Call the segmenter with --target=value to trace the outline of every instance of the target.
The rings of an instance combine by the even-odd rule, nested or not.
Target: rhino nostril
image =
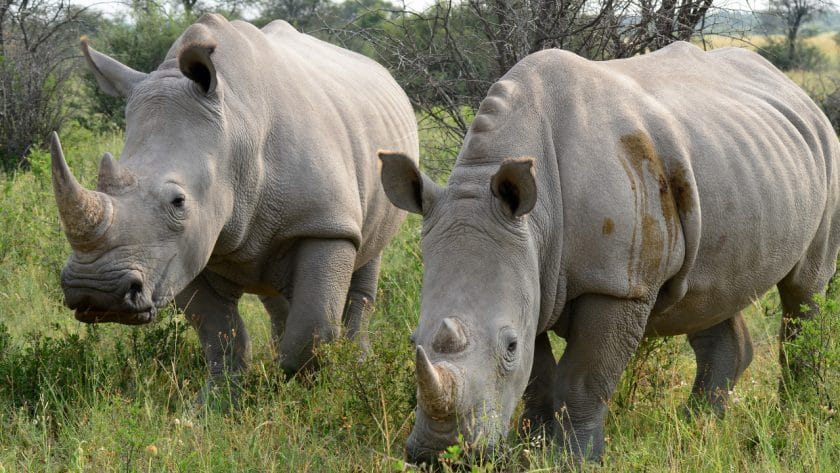
[[[143,283],[139,281],[135,281],[130,284],[127,295],[128,295],[128,300],[133,303],[137,303],[141,297],[143,290]]]

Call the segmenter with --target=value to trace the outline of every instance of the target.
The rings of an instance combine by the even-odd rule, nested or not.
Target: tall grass
[[[245,378],[240,407],[226,414],[194,407],[193,400],[205,379],[204,359],[195,336],[179,314],[169,311],[151,326],[81,325],[63,305],[57,277],[69,249],[61,233],[51,194],[47,154],[35,155],[32,172],[0,178],[0,472],[9,471],[401,471],[414,469],[402,461],[403,449],[414,418],[413,354],[408,339],[417,319],[422,271],[419,249],[419,219],[412,216],[385,252],[376,310],[371,325],[372,350],[362,362],[354,343],[343,341],[322,347],[326,362],[311,384],[287,382],[272,360],[268,320],[256,298],[246,297],[239,306],[253,335],[254,361]],[[610,407],[604,465],[584,465],[587,471],[837,471],[840,467],[840,424],[831,404],[807,401],[779,402],[776,335],[779,319],[778,299],[772,293],[757,301],[745,314],[756,344],[756,358],[735,390],[731,408],[724,418],[701,414],[690,419],[680,415],[694,372],[693,360],[682,338],[653,343],[632,363]],[[509,453],[482,466],[470,465],[457,445],[447,452],[443,469],[522,471],[554,471],[566,460],[537,440],[511,437]],[[99,155],[106,150],[118,152],[121,144],[119,135],[96,136],[77,130],[63,136],[67,158],[84,185],[93,185]],[[831,372],[827,389],[838,389],[837,372]],[[828,349],[838,350],[836,332]]]

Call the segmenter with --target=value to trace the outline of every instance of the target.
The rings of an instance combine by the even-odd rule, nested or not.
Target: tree
[[[322,15],[332,6],[331,0],[267,0],[261,14],[261,23],[267,23],[272,20],[277,19],[281,19],[287,21],[300,31],[307,32],[323,27]]]
[[[31,146],[42,143],[48,132],[59,128],[71,112],[65,105],[74,65],[73,57],[77,55],[77,41],[81,24],[94,19],[85,8],[74,7],[67,0],[0,0],[0,167],[7,169],[28,164],[26,158]]]
[[[780,18],[783,24],[787,49],[788,60],[795,63],[797,40],[802,24],[829,10],[829,4],[824,0],[769,0],[769,13]]]
[[[696,33],[712,4],[711,0],[527,0],[439,0],[423,12],[389,11],[382,22],[373,27],[361,27],[356,22],[334,27],[337,38],[357,40],[363,36],[379,61],[389,67],[423,117],[433,123],[432,127],[445,130],[438,149],[428,154],[448,156],[438,169],[444,173],[469,125],[473,114],[491,84],[527,55],[546,48],[562,48],[592,59],[622,58],[657,49],[677,40],[688,40]],[[439,129],[434,135],[441,136]]]

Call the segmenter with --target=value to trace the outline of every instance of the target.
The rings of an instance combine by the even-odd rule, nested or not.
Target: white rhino
[[[261,30],[247,23],[208,14],[187,29],[170,50],[163,65],[150,74],[138,72],[82,44],[84,55],[103,92],[127,97],[125,146],[119,163],[106,154],[101,161],[97,191],[80,187],[65,163],[57,136],[53,134],[53,179],[56,201],[73,251],[60,277],[67,304],[82,322],[148,323],[173,298],[197,331],[207,359],[211,383],[223,376],[236,376],[249,362],[249,339],[236,305],[243,292],[258,294],[270,314],[282,368],[293,373],[311,365],[313,344],[334,339],[344,331],[365,341],[367,313],[376,293],[381,250],[396,232],[406,213],[391,206],[381,187],[376,150],[384,146],[408,149],[412,156],[419,154],[415,117],[407,97],[385,69],[368,58],[299,33],[284,21],[274,21]]]
[[[425,268],[419,325],[415,333],[418,392],[417,421],[406,445],[410,460],[430,460],[462,432],[466,441],[492,446],[506,435],[515,405],[525,395],[524,426],[547,429],[576,459],[601,457],[607,402],[642,337],[687,334],[698,366],[691,397],[723,410],[728,392],[753,358],[750,339],[740,311],[775,284],[783,303],[782,341],[796,336],[791,319],[814,315],[812,296],[823,291],[834,272],[840,237],[838,162],[840,145],[826,117],[802,90],[757,54],[736,48],[704,52],[688,43],[677,43],[649,55],[595,63],[557,49],[529,55],[490,88],[469,131],[445,189],[419,172],[409,154],[382,152],[382,180],[393,204],[424,216],[422,247]],[[559,363],[552,356],[548,335],[552,331],[568,342]]]

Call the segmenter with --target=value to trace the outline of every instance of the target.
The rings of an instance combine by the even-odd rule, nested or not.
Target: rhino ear
[[[127,97],[138,83],[144,80],[148,75],[133,69],[104,54],[100,53],[89,46],[87,37],[83,36],[80,41],[83,54],[88,65],[93,73],[100,88],[105,94],[116,97]]]
[[[433,204],[441,190],[439,186],[427,176],[419,170],[414,161],[405,154],[399,152],[379,150],[377,154],[382,163],[381,178],[384,190],[388,198],[396,207],[413,213],[426,214]]]
[[[217,82],[217,76],[216,69],[211,57],[217,46],[215,39],[213,39],[209,30],[205,25],[198,23],[191,26],[183,35],[182,44],[177,53],[179,68],[184,75],[196,83],[205,95],[210,95],[216,90]]]
[[[534,159],[529,157],[505,158],[496,174],[491,178],[491,190],[493,194],[499,201],[504,211],[511,217],[520,217],[531,211],[536,203],[537,197],[537,191],[534,167]]]

